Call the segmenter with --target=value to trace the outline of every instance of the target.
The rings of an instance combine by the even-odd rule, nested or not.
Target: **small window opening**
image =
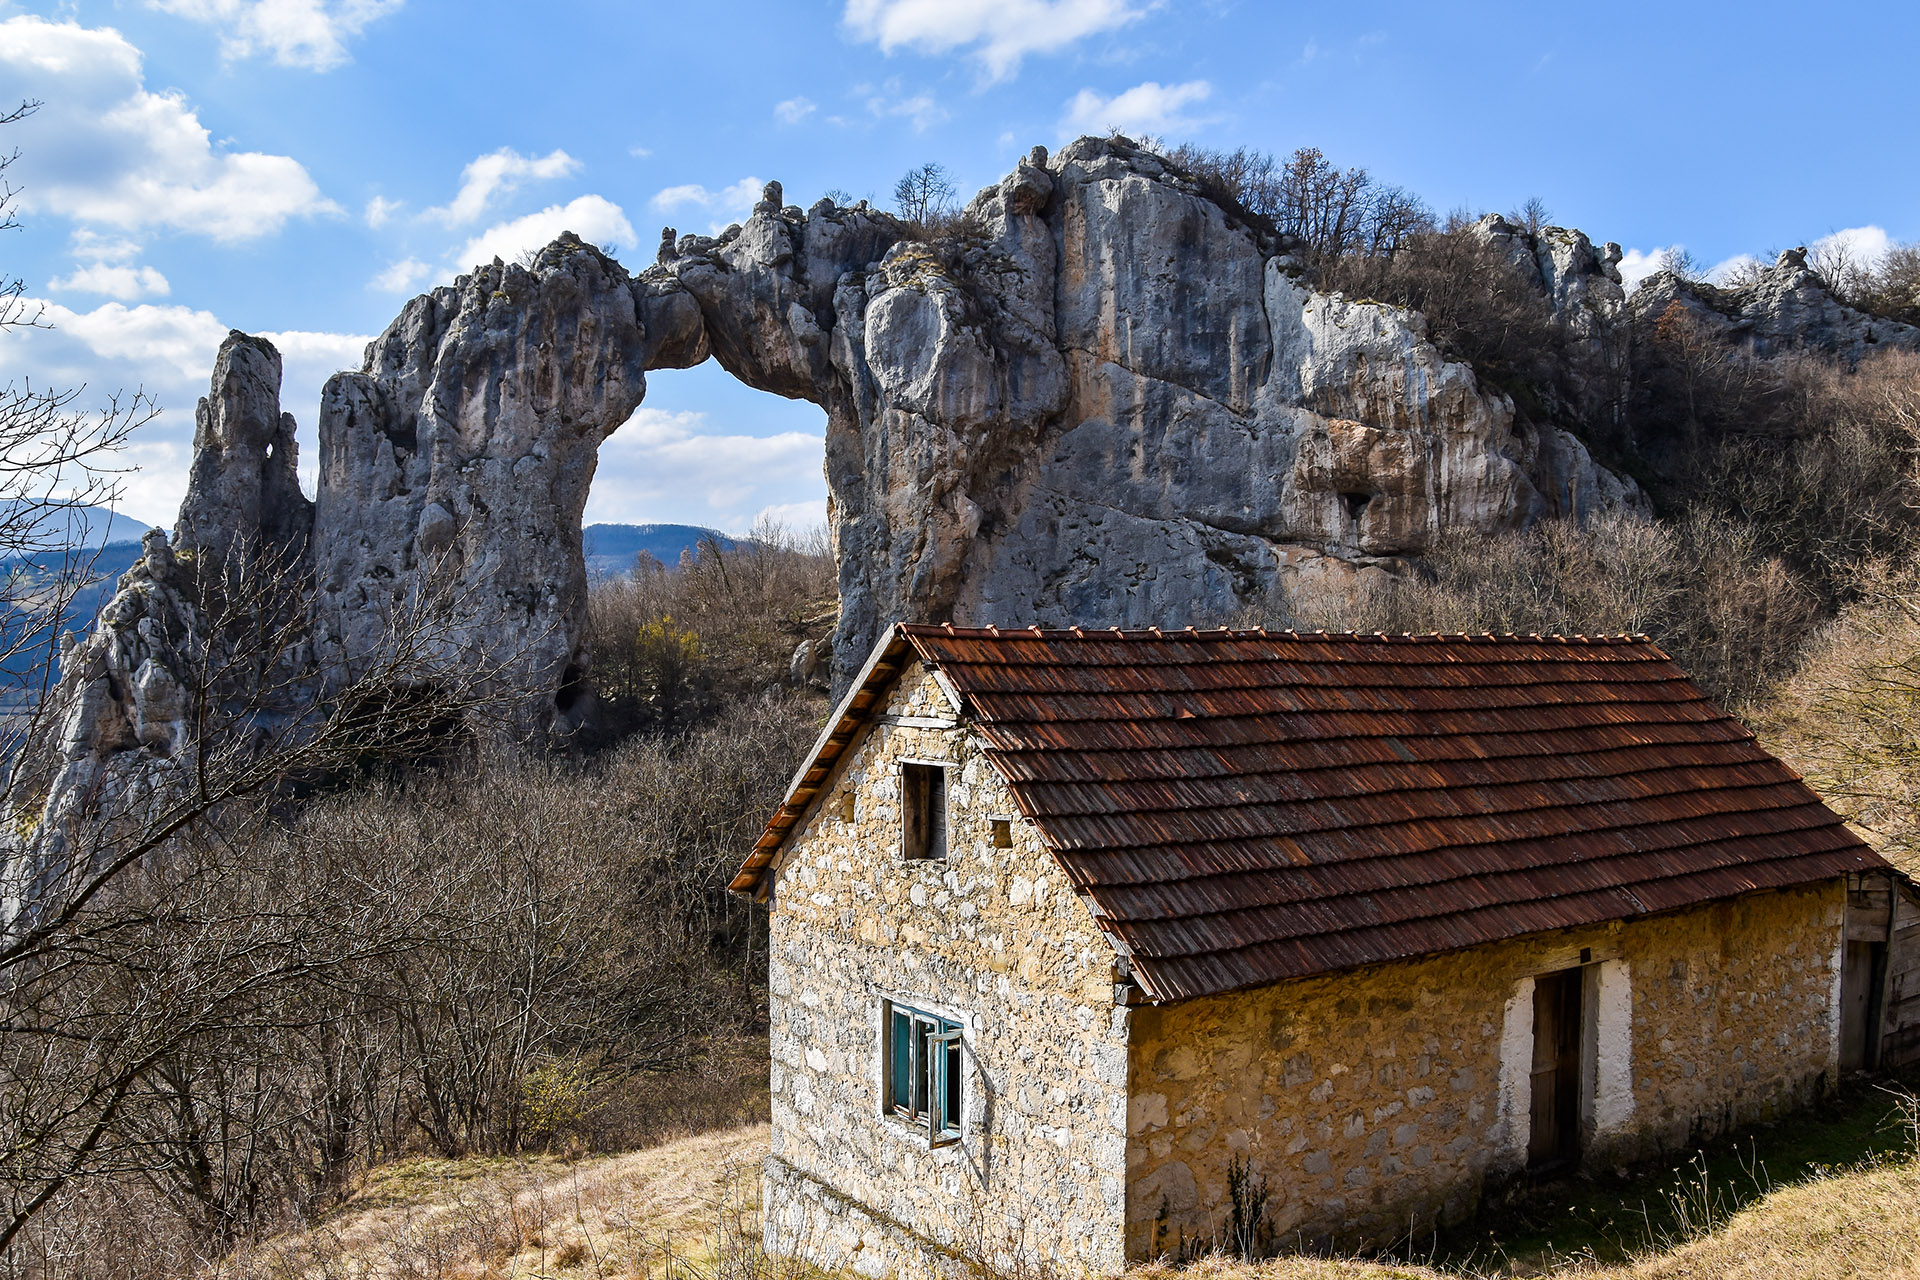
[[[902,857],[907,860],[941,860],[947,853],[946,768],[937,765],[903,764],[902,769]]]
[[[1345,492],[1340,495],[1344,505],[1347,517],[1350,522],[1357,523],[1362,517],[1372,498],[1372,494],[1360,492]]]
[[[854,790],[850,786],[840,796],[838,802],[838,815],[842,821],[853,821],[856,815]]]
[[[888,1030],[885,1062],[887,1107],[897,1116],[925,1129],[931,1146],[959,1140],[962,1079],[961,1028],[956,1023],[901,1005],[886,1005]]]
[[[1012,847],[1012,825],[1010,819],[992,819],[991,824],[991,845],[996,848],[1007,848]]]

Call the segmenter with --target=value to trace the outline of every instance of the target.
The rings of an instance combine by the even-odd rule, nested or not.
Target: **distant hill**
[[[618,575],[630,571],[637,556],[644,551],[670,568],[677,565],[683,553],[706,539],[714,539],[723,550],[732,548],[736,541],[710,528],[677,524],[594,524],[583,529],[583,549],[590,576]]]
[[[96,612],[110,599],[120,577],[138,560],[143,551],[138,538],[149,526],[103,508],[78,508],[63,514],[77,547],[71,554],[82,560],[91,557],[89,584],[74,595],[64,629],[84,631],[91,627]],[[641,551],[651,555],[669,567],[677,566],[683,553],[710,537],[729,550],[737,541],[709,528],[677,524],[597,524],[583,529],[583,547],[590,576],[616,575],[629,572]],[[31,557],[0,557],[0,573],[50,579],[60,574],[62,556],[56,554]],[[44,651],[35,646],[5,662],[4,675],[19,678]],[[113,539],[101,546],[102,533]]]
[[[73,546],[98,547],[109,544],[126,543],[138,544],[140,538],[151,526],[134,518],[101,506],[76,506],[55,508],[38,521],[34,536],[47,542]]]
[[[51,582],[61,577],[65,556],[73,557],[76,568],[88,573],[88,584],[74,593],[68,607],[63,629],[84,632],[91,627],[95,614],[111,598],[119,578],[142,556],[142,544],[137,540],[111,542],[94,550],[83,546],[69,553],[22,557],[0,558],[0,572],[14,580],[13,594],[15,599],[32,599],[34,580]],[[0,662],[5,678],[0,681],[0,694],[12,689],[46,652],[40,642],[46,635],[44,625],[35,631],[33,643]],[[146,527],[115,517],[112,528],[116,534],[143,533]]]

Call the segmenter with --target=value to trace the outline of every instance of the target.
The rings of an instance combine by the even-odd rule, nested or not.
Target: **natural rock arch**
[[[521,734],[566,734],[584,715],[586,581],[579,525],[600,444],[643,402],[646,372],[716,360],[745,383],[826,409],[825,467],[842,608],[833,648],[834,685],[843,688],[881,630],[896,619],[1003,625],[1177,626],[1227,616],[1252,597],[1300,581],[1348,578],[1404,564],[1447,528],[1505,529],[1558,513],[1646,507],[1637,487],[1597,466],[1571,434],[1517,422],[1512,403],[1428,344],[1417,313],[1310,291],[1283,243],[1236,217],[1156,156],[1119,139],[1082,139],[1050,158],[1039,148],[937,240],[866,206],[786,207],[774,183],[747,222],[716,237],[663,237],[657,262],[637,275],[568,234],[523,266],[494,263],[409,302],[355,371],[334,376],[321,396],[317,493],[310,507],[294,485],[293,423],[278,407],[279,357],[264,341],[231,334],[197,418],[196,459],[173,546],[198,558],[246,545],[308,572],[310,651],[320,667],[340,671],[381,652],[389,617],[431,586],[458,601],[460,634],[446,642],[446,664],[483,662],[512,679]],[[42,827],[54,829],[66,798],[188,750],[171,666],[184,645],[174,552],[156,538],[90,636],[64,654]],[[1624,299],[1611,262],[1574,231],[1525,242],[1492,223],[1485,230],[1534,276],[1574,333],[1606,355],[1624,338]]]
[[[564,727],[585,656],[579,524],[598,446],[643,400],[647,370],[690,366],[711,357],[751,387],[817,403],[828,413],[825,465],[842,604],[833,663],[843,685],[881,628],[898,618],[1012,625],[1185,625],[1301,575],[1346,574],[1419,553],[1444,527],[1511,527],[1554,512],[1644,505],[1636,487],[1596,466],[1569,434],[1517,426],[1511,403],[1426,343],[1418,315],[1309,291],[1283,246],[1234,217],[1157,158],[1120,140],[1081,140],[1050,160],[1042,149],[973,201],[956,232],[931,242],[888,214],[821,201],[803,213],[772,184],[748,221],[717,237],[665,237],[656,264],[635,276],[578,238],[562,236],[525,268],[497,262],[412,301],[370,348],[364,370],[335,376],[321,401],[319,481],[312,522],[315,644],[349,660],[430,557],[459,566],[481,643],[532,647],[516,659]],[[1586,311],[1619,308],[1618,280],[1577,234],[1559,255]],[[209,512],[210,485],[182,509],[182,536],[245,518],[229,505]]]

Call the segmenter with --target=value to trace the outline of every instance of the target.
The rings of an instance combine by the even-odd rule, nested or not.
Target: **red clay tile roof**
[[[914,656],[937,667],[956,691],[991,760],[1154,999],[1177,999],[1698,904],[1757,890],[1805,884],[1887,865],[1735,719],[1716,708],[1663,652],[1645,638],[1397,637],[1250,632],[993,631],[902,625],[882,644],[733,886],[748,891],[891,680]]]

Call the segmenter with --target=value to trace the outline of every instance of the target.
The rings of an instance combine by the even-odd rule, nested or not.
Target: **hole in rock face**
[[[1344,505],[1346,515],[1349,521],[1356,523],[1362,518],[1373,496],[1369,493],[1359,492],[1343,492],[1340,496]]]
[[[587,691],[584,673],[576,664],[569,664],[564,672],[554,700],[556,709],[563,714],[569,713],[577,706]]]
[[[836,598],[836,571],[824,537],[828,495],[822,466],[827,423],[823,408],[748,387],[712,360],[692,369],[651,371],[642,404],[600,444],[581,520],[587,591],[585,684],[591,688],[593,732],[611,742],[634,732],[686,728],[736,701],[776,687],[817,688],[828,678]]]

